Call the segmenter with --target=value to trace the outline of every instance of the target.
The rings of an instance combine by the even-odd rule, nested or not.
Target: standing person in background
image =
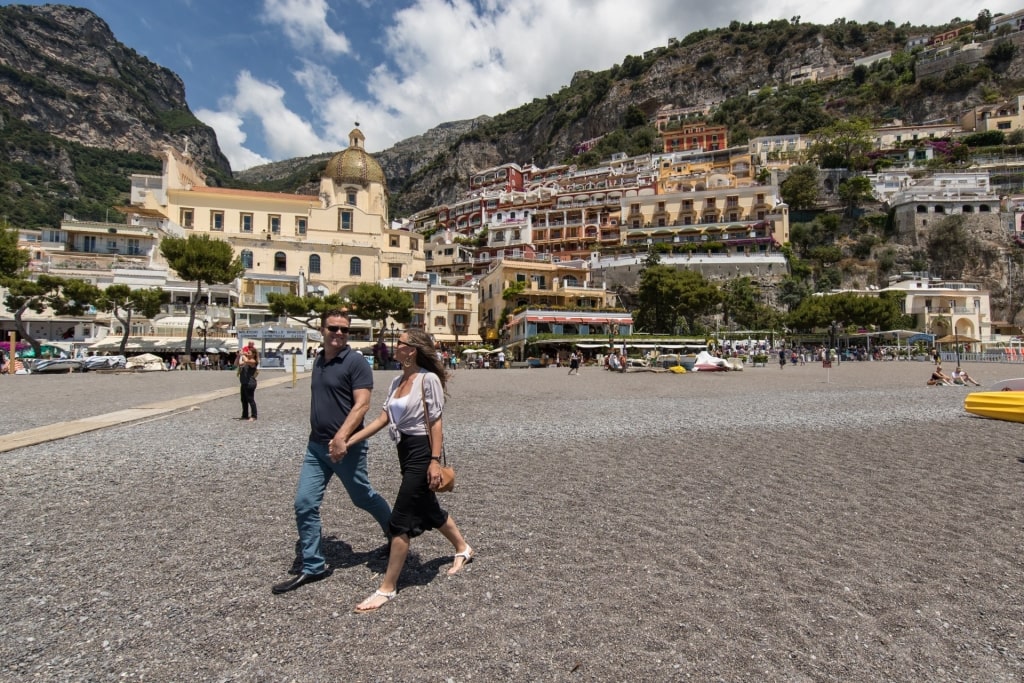
[[[349,346],[350,314],[338,309],[325,313],[322,320],[323,348],[313,363],[311,385],[310,431],[295,497],[294,506],[303,565],[296,576],[272,587],[273,594],[284,593],[327,577],[328,571],[321,546],[322,524],[320,510],[326,488],[333,474],[340,479],[354,505],[371,514],[386,536],[391,515],[389,503],[370,485],[367,470],[367,442],[349,437],[363,427],[363,419],[369,407],[373,384],[373,372],[361,354]]]
[[[389,434],[397,446],[402,480],[389,525],[392,542],[387,569],[378,589],[354,609],[359,613],[377,610],[396,596],[398,579],[405,563],[411,539],[430,529],[438,529],[455,548],[454,563],[447,573],[453,576],[474,558],[474,551],[465,541],[453,519],[440,505],[435,492],[441,481],[440,462],[444,439],[442,421],[446,380],[446,371],[434,351],[430,336],[421,330],[414,329],[401,333],[394,355],[403,368],[402,374],[393,380],[381,414],[364,428],[350,437],[350,443],[361,442],[389,425]]]
[[[242,406],[242,417],[237,419],[247,421],[257,421],[257,408],[255,400],[255,392],[257,387],[258,359],[254,348],[246,347],[241,354],[237,373],[239,378],[240,386],[240,394]]]

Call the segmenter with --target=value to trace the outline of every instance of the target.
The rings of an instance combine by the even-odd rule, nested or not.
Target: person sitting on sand
[[[958,366],[954,371],[952,375],[952,380],[955,384],[962,385],[966,385],[970,384],[974,386],[980,386],[980,383],[976,382],[965,370]]]
[[[943,373],[940,365],[937,365],[927,383],[930,386],[941,385],[950,386],[954,384],[951,378]]]

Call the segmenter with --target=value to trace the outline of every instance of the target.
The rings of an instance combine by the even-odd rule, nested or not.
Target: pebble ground
[[[110,428],[0,454],[0,681],[123,681],[1016,681],[1024,678],[1024,467],[1021,424],[975,418],[962,410],[967,388],[924,386],[932,366],[922,362],[850,362],[827,371],[818,365],[754,368],[732,373],[610,373],[589,367],[570,377],[566,369],[457,371],[450,384],[444,431],[459,477],[457,491],[441,498],[479,554],[461,575],[448,578],[452,549],[436,532],[416,539],[395,600],[375,614],[356,615],[351,608],[376,588],[384,566],[379,529],[332,483],[322,509],[331,577],[284,596],[271,595],[270,585],[284,578],[294,559],[293,494],[307,431],[309,379],[257,391],[260,421],[242,424],[237,399],[219,399],[158,419]],[[234,373],[212,372],[0,377],[0,431],[8,432],[233,386]],[[371,441],[371,481],[391,501],[399,481],[395,450],[382,433]],[[1024,375],[1024,366],[978,364],[967,369],[983,383]],[[377,372],[374,413],[393,373]]]

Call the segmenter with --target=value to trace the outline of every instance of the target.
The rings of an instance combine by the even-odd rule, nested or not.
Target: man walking
[[[323,349],[314,360],[311,385],[310,433],[297,487],[294,504],[302,558],[302,568],[293,578],[273,586],[274,594],[284,593],[328,576],[328,572],[321,547],[321,523],[320,508],[327,485],[332,475],[337,475],[354,504],[372,515],[386,535],[391,512],[389,504],[369,483],[367,471],[367,441],[361,441],[345,450],[346,439],[363,427],[363,419],[369,407],[373,384],[373,372],[361,354],[348,346],[350,315],[345,311],[333,310],[324,314],[322,321]],[[338,462],[333,462],[331,455],[339,455]]]

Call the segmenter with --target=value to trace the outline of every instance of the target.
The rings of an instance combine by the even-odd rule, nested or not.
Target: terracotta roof
[[[293,201],[307,203],[320,203],[316,196],[238,189],[231,188],[211,187],[194,187],[189,191],[195,193],[225,195],[259,198],[273,199],[279,201]]]

